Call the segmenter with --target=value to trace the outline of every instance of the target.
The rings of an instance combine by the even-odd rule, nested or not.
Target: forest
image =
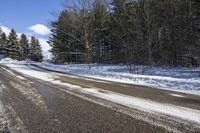
[[[8,36],[3,32],[1,28],[0,29],[0,54],[4,56],[4,58],[9,58],[14,59],[19,61],[24,60],[41,61],[43,60],[42,49],[40,43],[38,39],[32,36],[30,39],[30,42],[26,34],[21,34],[21,36],[19,37],[14,29],[12,29]]]
[[[51,36],[48,42],[52,47],[51,51],[53,55],[53,61],[56,63],[81,63],[118,64],[129,64],[155,66],[155,65],[164,66],[172,66],[170,67],[181,66],[196,67],[200,65],[200,0],[119,0],[66,0],[64,4],[65,7],[56,20],[51,22]]]

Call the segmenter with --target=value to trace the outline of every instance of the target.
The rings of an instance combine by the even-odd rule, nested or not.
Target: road
[[[200,122],[198,124],[200,107],[200,96],[151,88],[147,87],[124,84],[99,80],[54,72],[34,67],[35,66],[20,66],[24,68],[17,72],[18,69],[1,65],[0,70],[0,133],[53,133],[136,133],[166,133],[171,132],[196,133],[200,133]],[[143,108],[139,106],[132,106],[132,102],[128,105],[129,101],[121,102],[121,98],[128,98],[131,100],[139,101],[148,102],[144,105],[151,105],[155,103],[160,107],[164,106],[166,110],[160,112],[153,109]],[[196,115],[198,117],[177,115],[170,114],[176,109],[183,114],[188,111],[192,114]],[[115,99],[117,95],[119,99]],[[44,79],[45,76],[49,78]],[[168,110],[172,108],[172,111]]]

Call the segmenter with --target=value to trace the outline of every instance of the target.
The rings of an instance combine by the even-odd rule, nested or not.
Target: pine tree
[[[0,54],[4,53],[3,52],[3,44],[4,42],[2,40],[2,36],[3,32],[1,28],[0,29]]]
[[[125,29],[127,25],[127,17],[125,5],[125,0],[113,0],[111,4],[112,6],[112,13],[110,17],[111,21],[110,26],[110,33],[111,37],[109,42],[111,43],[112,53],[112,57],[113,61],[111,62],[116,63],[125,63],[126,57],[125,55],[126,51],[126,44],[125,39],[127,31]]]
[[[30,40],[30,42],[29,46],[30,44],[29,49],[28,57],[31,61],[33,58],[34,50],[34,46],[36,42],[36,38],[32,36]]]
[[[186,31],[185,32],[187,36],[185,37],[186,39],[186,45],[185,43],[184,47],[186,50],[186,54],[183,56],[185,56],[189,59],[187,60],[186,60],[190,66],[195,66],[200,65],[200,46],[199,42],[200,34],[200,2],[197,0],[186,0],[184,4],[185,4],[187,9],[187,14],[185,15],[187,19],[186,28],[185,27]]]
[[[10,58],[19,60],[21,59],[22,51],[21,47],[20,46],[18,41],[18,37],[15,30],[13,29],[12,29],[8,37],[8,41],[5,51],[6,49],[6,54],[7,54],[6,56]]]
[[[75,6],[71,8],[67,7],[60,15],[57,21],[52,22],[52,36],[49,42],[53,46],[52,51],[55,60],[61,63],[68,62],[74,62],[71,53],[78,51],[83,53],[83,58],[86,58],[80,63],[123,63],[130,64],[155,65],[164,65],[173,66],[190,64],[192,66],[200,65],[200,4],[199,0],[139,0],[135,1],[125,0],[112,0],[108,5],[104,5],[105,1],[97,0],[92,1],[90,0],[78,1],[81,3],[76,3],[76,0],[73,0],[75,5]],[[106,44],[109,48],[105,49],[101,47]],[[102,56],[102,53],[106,53],[106,56]]]
[[[0,54],[5,54],[5,49],[7,41],[7,39],[6,35],[2,30],[0,27]]]
[[[109,61],[110,57],[109,48],[110,48],[107,40],[108,38],[108,34],[109,26],[108,24],[110,20],[109,18],[109,14],[103,1],[99,0],[95,0],[94,2],[94,6],[92,10],[91,17],[92,15],[92,26],[91,26],[94,31],[93,40],[93,52],[92,56],[93,62],[98,63],[102,62]]]
[[[42,51],[42,49],[40,45],[39,40],[34,37],[31,37],[30,45],[29,58],[33,61],[37,61],[41,62],[43,58]]]
[[[27,58],[28,57],[29,47],[29,41],[26,35],[24,34],[22,34],[20,38],[19,43],[22,49],[22,55],[21,59],[23,60]]]
[[[69,56],[71,56],[67,53],[71,52],[72,46],[70,45],[74,42],[70,42],[70,40],[72,37],[73,36],[71,30],[72,32],[72,25],[73,23],[70,19],[72,14],[66,10],[64,10],[60,15],[57,21],[53,22],[52,23],[52,37],[49,41],[49,43],[52,47],[51,51],[54,57],[54,61],[59,63],[70,62]]]
[[[140,27],[138,18],[137,17],[136,7],[135,4],[137,4],[133,1],[123,0],[114,0],[112,3],[112,7],[113,12],[111,15],[110,33],[111,35],[110,41],[112,48],[112,58],[114,59],[115,63],[120,63],[133,64],[131,63],[137,64],[138,55],[138,44],[142,44],[143,43],[139,42],[140,34],[141,34],[139,28]]]

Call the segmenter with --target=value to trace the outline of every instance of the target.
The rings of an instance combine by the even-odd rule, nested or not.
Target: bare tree
[[[91,25],[92,19],[91,14],[93,3],[93,1],[91,0],[71,0],[69,3],[69,0],[66,0],[65,5],[66,8],[74,13],[75,20],[75,24],[73,26],[75,31],[74,33],[70,33],[70,36],[74,39],[80,44],[84,46],[84,52],[83,50],[86,60],[86,61],[89,65],[91,63],[92,45],[93,45],[92,38],[92,37],[94,33],[93,28],[92,30]]]

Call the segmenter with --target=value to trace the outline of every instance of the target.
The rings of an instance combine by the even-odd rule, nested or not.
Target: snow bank
[[[14,60],[10,58],[4,58],[0,60],[0,63],[8,63],[17,62],[17,60]]]
[[[143,66],[137,66],[137,70],[135,71],[139,74],[133,74],[129,73],[127,66],[123,65],[97,65],[93,64],[91,65],[91,69],[89,71],[88,65],[83,64],[79,65],[56,65],[47,63],[43,63],[38,66],[51,70],[58,71],[77,75],[82,76],[112,81],[123,83],[134,84],[139,85],[148,86],[161,89],[165,89],[192,93],[199,93],[200,95],[200,70],[198,69],[182,68],[171,68],[153,67],[152,69],[146,68]]]
[[[21,64],[22,65],[31,63],[32,64],[40,65],[41,63],[40,62],[36,62],[28,60],[19,61],[14,59],[8,58],[4,58],[0,60],[0,64]]]
[[[58,71],[62,72],[76,75],[81,76],[93,78],[117,82],[138,85],[147,86],[160,89],[165,89],[169,90],[195,94],[200,95],[200,69],[182,68],[170,68],[154,67],[151,69],[147,68],[149,67],[141,66],[137,66],[136,69],[136,73],[138,74],[133,74],[129,73],[128,67],[125,65],[99,65],[93,64],[92,63],[90,71],[87,64],[65,65],[56,65],[48,63],[41,63],[20,61],[13,60],[9,58],[5,58],[5,59],[0,60],[0,63],[5,64],[19,64],[23,65],[24,64],[31,63],[50,70]]]
[[[159,113],[163,114],[177,117],[185,120],[188,121],[194,122],[199,124],[200,122],[200,112],[199,110],[191,109],[179,106],[169,104],[165,104],[152,101],[134,97],[129,96],[109,91],[99,89],[89,88],[83,88],[79,86],[61,82],[60,80],[57,80],[57,76],[51,73],[49,73],[37,70],[32,69],[26,65],[18,64],[6,64],[8,67],[21,73],[41,80],[44,81],[52,83],[56,85],[61,85],[67,87],[62,91],[84,98],[84,94],[97,97],[103,99],[128,107],[135,109],[138,109],[146,112],[155,113]],[[95,103],[96,101],[92,97],[91,101]],[[86,100],[88,100],[87,97]]]

